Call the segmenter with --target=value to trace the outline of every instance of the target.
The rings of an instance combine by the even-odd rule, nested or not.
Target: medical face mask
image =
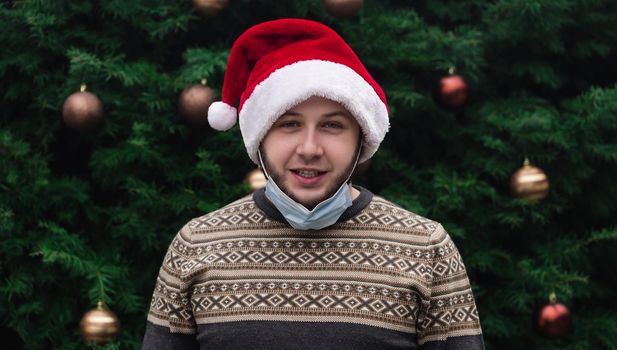
[[[306,230],[310,229],[317,230],[327,227],[335,223],[347,208],[352,205],[352,198],[347,184],[353,170],[334,195],[321,202],[311,210],[309,210],[301,204],[295,201],[282,191],[267,172],[262,161],[260,152],[258,151],[259,160],[268,180],[265,189],[265,195],[279,211],[293,228],[302,230]],[[354,169],[357,164],[360,152],[358,150],[354,165]]]
[[[269,177],[265,190],[266,197],[270,200],[281,213],[289,224],[294,228],[304,230],[312,229],[317,230],[334,224],[346,209],[352,205],[351,195],[346,182],[342,185],[334,195],[318,204],[314,209],[310,211],[301,204],[293,200],[278,187],[271,177]]]

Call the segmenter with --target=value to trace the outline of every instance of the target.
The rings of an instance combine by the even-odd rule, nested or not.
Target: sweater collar
[[[361,192],[353,201],[351,206],[345,210],[336,223],[339,223],[348,220],[356,215],[369,204],[373,197],[373,193],[367,189],[360,186],[353,186]],[[262,210],[266,215],[270,219],[287,224],[288,224],[278,209],[270,201],[265,194],[265,189],[261,188],[253,193],[253,198],[258,208]]]

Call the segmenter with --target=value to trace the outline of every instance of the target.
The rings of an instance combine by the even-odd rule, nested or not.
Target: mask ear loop
[[[358,164],[359,159],[360,157],[361,152],[362,154],[363,139],[362,134],[359,140],[358,149],[355,159],[353,168],[347,178],[345,182],[345,183],[349,183],[354,172]]]
[[[269,175],[267,171],[263,162],[260,150],[260,148],[258,148],[258,153],[259,165],[262,170],[263,171],[265,176],[267,180],[269,179]]]

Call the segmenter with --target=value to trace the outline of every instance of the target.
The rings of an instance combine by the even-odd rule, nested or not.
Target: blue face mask
[[[266,196],[281,213],[289,224],[296,229],[305,230],[312,229],[317,230],[334,224],[346,209],[352,205],[351,193],[345,181],[334,195],[318,204],[314,209],[310,211],[301,204],[293,200],[278,187],[271,177],[269,177],[265,189]]]
[[[265,189],[265,195],[279,211],[290,225],[295,229],[306,230],[310,229],[317,230],[327,227],[335,223],[347,208],[352,205],[352,200],[350,190],[347,186],[351,173],[349,175],[335,194],[321,202],[311,210],[309,210],[301,204],[295,201],[282,191],[267,172],[262,161],[260,152],[258,150],[258,155],[261,165],[268,179]],[[357,164],[360,152],[358,150],[354,165],[354,169]]]

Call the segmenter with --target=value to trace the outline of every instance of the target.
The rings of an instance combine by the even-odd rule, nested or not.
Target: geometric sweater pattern
[[[154,325],[165,327],[171,333],[196,334],[198,325],[217,324],[236,321],[341,322],[382,328],[416,335],[418,345],[430,342],[442,342],[451,337],[478,336],[482,333],[477,308],[463,261],[453,241],[441,224],[406,210],[372,193],[370,199],[364,207],[352,216],[323,230],[295,230],[285,223],[273,219],[256,204],[254,196],[249,195],[213,212],[190,220],[175,236],[165,256],[157,278],[147,319]]]

